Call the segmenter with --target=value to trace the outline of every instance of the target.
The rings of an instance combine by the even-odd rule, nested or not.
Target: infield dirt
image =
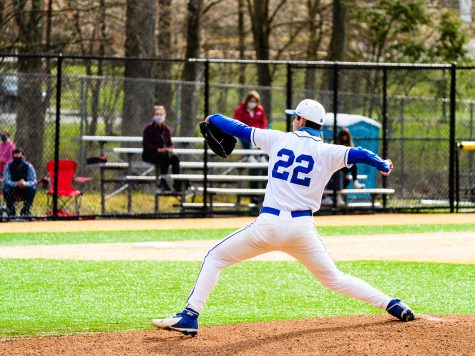
[[[384,235],[324,236],[323,240],[332,257],[336,260],[379,260],[460,263],[475,263],[475,232],[450,232],[448,233],[388,234]],[[190,241],[159,241],[128,243],[103,243],[63,245],[13,246],[0,247],[0,258],[36,258],[59,259],[102,260],[144,260],[167,261],[201,261],[209,249],[219,242],[214,240],[192,240]],[[290,256],[278,251],[256,256],[254,260],[274,261],[295,260]]]
[[[0,355],[184,355],[329,355],[473,355],[473,335],[475,335],[475,316],[420,316],[417,320],[407,323],[400,322],[385,315],[366,315],[362,316],[325,318],[218,326],[202,328],[199,335],[193,338],[169,331],[152,331],[93,334],[0,340]]]

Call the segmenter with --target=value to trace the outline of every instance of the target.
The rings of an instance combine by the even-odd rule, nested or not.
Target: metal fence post
[[[292,66],[289,62],[287,65],[287,75],[286,96],[286,103],[288,109],[292,108],[292,89],[293,85],[292,80]],[[291,120],[290,115],[286,114],[286,131],[289,132],[291,131]]]
[[[456,203],[455,212],[459,213],[460,195],[460,171],[459,166],[460,152],[458,148],[455,151],[455,197]]]
[[[474,185],[473,178],[473,155],[469,154],[471,155],[468,155],[468,178],[469,196],[471,200],[472,198],[472,193],[471,187],[475,186]],[[474,140],[474,102],[470,100],[470,123],[469,127],[470,137],[469,135],[470,140]]]
[[[384,159],[387,159],[388,153],[388,126],[387,103],[387,90],[388,72],[388,68],[384,66],[383,71],[383,79],[382,77],[383,85],[382,92],[383,96],[382,101],[382,129],[383,133],[382,142],[382,155]],[[387,188],[387,177],[383,175],[382,182],[383,188]],[[386,209],[387,203],[387,196],[383,193],[383,208]]]
[[[333,76],[332,80],[333,92],[333,110],[334,114],[333,137],[333,142],[337,144],[337,123],[338,101],[338,86],[339,82],[338,73],[339,68],[338,66],[338,62],[333,62]],[[337,207],[337,191],[336,186],[333,192],[333,208],[336,209]],[[339,180],[338,185],[339,187],[341,180],[339,174],[337,178]]]
[[[208,171],[208,149],[206,141],[204,141],[204,153],[203,160],[204,164],[203,195],[203,211],[205,215],[208,215],[208,201],[207,197],[208,177],[207,179]],[[209,114],[209,62],[207,59],[204,63],[204,115],[206,118]]]
[[[80,78],[80,135],[81,137],[85,135],[85,126],[87,118],[86,115],[86,99],[84,78]],[[79,175],[83,177],[84,171],[85,156],[84,141],[80,140],[79,159]]]
[[[56,95],[56,109],[55,132],[54,161],[54,175],[53,198],[53,219],[58,219],[58,187],[59,165],[59,156],[60,134],[60,125],[61,103],[62,72],[63,55],[59,54],[57,58]]]
[[[450,212],[453,213],[455,212],[455,200],[454,202],[455,194],[455,155],[456,143],[455,136],[456,114],[456,63],[453,63],[451,67],[450,97],[450,120],[449,149],[449,198]]]
[[[400,105],[400,153],[401,161],[399,171],[400,172],[399,176],[401,189],[401,194],[404,198],[406,194],[405,181],[405,142],[405,138],[404,107],[404,98],[401,97],[399,107]]]

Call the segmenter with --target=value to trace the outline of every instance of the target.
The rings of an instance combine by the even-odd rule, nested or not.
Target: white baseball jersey
[[[229,132],[248,136],[250,131],[251,141],[269,155],[268,182],[263,207],[277,209],[281,211],[263,211],[254,222],[232,233],[209,250],[205,257],[195,285],[187,300],[188,307],[200,314],[208,297],[215,285],[221,269],[270,251],[282,251],[294,257],[306,266],[313,275],[325,286],[333,290],[368,303],[383,310],[387,308],[391,298],[363,281],[339,271],[316,231],[313,217],[309,214],[293,214],[288,212],[306,210],[317,211],[320,207],[322,194],[326,185],[334,172],[348,165],[349,147],[324,143],[320,137],[312,135],[304,128],[291,133],[254,128],[249,131],[249,127],[236,128],[233,122],[226,124],[226,117],[216,117],[217,123],[227,127]]]
[[[251,138],[254,144],[269,155],[268,181],[263,206],[270,207],[285,211],[308,210],[314,212],[319,210],[324,189],[334,172],[344,167],[350,167],[347,161],[350,147],[324,143],[320,137],[314,136],[307,132],[299,130],[294,132],[285,133],[280,131],[253,128]]]

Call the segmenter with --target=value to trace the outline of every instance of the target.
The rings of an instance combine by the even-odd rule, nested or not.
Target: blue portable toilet
[[[379,143],[381,124],[372,119],[365,116],[341,113],[338,113],[337,118],[337,132],[338,134],[340,129],[346,127],[351,133],[355,147],[362,147],[370,150],[376,153],[379,153]],[[358,175],[367,175],[367,179],[361,182],[365,184],[367,188],[375,188],[377,185],[377,172],[375,168],[364,164],[358,164]],[[334,117],[334,113],[326,113],[325,124],[324,122],[323,131],[325,142],[331,142],[333,139]],[[352,188],[352,182],[348,188]]]

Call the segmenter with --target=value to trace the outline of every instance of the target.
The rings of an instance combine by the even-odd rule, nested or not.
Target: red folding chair
[[[83,177],[74,177],[77,167],[77,162],[70,160],[59,160],[58,165],[58,215],[63,216],[70,216],[79,215],[80,208],[83,192],[76,189],[72,186],[73,181],[80,183],[90,182],[91,178]],[[48,215],[52,215],[52,206],[54,190],[54,169],[55,161],[53,159],[47,163],[47,170],[50,177],[51,185],[47,192],[47,197]],[[73,203],[74,205],[74,211],[70,208]]]

